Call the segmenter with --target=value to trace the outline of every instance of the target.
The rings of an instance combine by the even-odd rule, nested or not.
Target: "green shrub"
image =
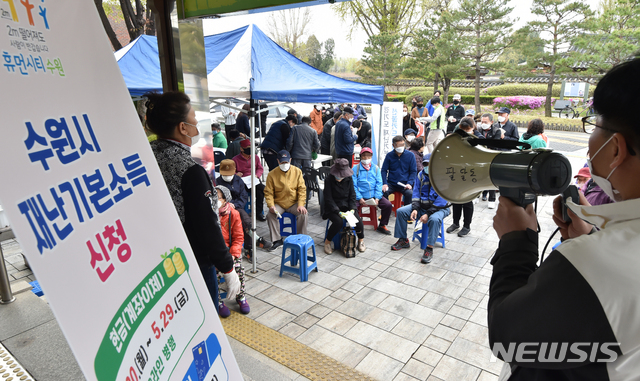
[[[432,98],[426,96],[430,93],[424,92],[416,92],[406,96],[405,100],[405,104],[409,106],[411,105],[411,101],[414,96],[421,95],[425,103]],[[461,95],[461,101],[463,105],[475,105],[475,95]],[[493,104],[493,99],[494,101],[495,96],[491,96],[481,95],[480,98],[480,103],[482,104],[489,105]],[[451,94],[449,98],[449,103],[452,103],[453,94]]]
[[[486,95],[503,96],[546,96],[547,88],[547,84],[505,84],[503,85],[495,86],[485,89],[482,93]],[[553,84],[552,96],[557,98],[560,94],[561,84]],[[589,96],[592,96],[596,86],[589,86]]]
[[[455,94],[468,95],[475,95],[475,87],[467,88],[451,87],[449,91],[449,97],[451,97]],[[434,92],[433,87],[413,87],[408,89],[403,93],[408,95],[417,92],[424,92],[429,94],[429,99],[432,97]],[[442,88],[439,88],[440,91],[443,92]]]

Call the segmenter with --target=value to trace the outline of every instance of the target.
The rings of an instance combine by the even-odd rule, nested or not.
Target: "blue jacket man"
[[[357,135],[352,132],[350,125],[354,118],[354,112],[352,108],[347,106],[343,111],[343,118],[338,121],[335,126],[335,149],[337,157],[347,159],[351,168],[352,164],[352,158],[354,150],[354,144],[357,139]]]
[[[387,199],[383,197],[381,170],[375,165],[370,163],[373,153],[371,148],[365,147],[361,150],[360,157],[361,160],[359,164],[353,167],[353,180],[356,196],[356,200],[361,206],[365,205],[367,200],[373,199],[377,204],[381,211],[381,218],[378,226],[377,231],[386,235],[392,235],[386,226],[389,223],[389,219],[392,211],[392,205]]]
[[[437,194],[435,190],[432,186],[428,174],[428,166],[431,154],[426,154],[423,159],[423,164],[425,168],[415,179],[412,202],[411,204],[398,209],[397,211],[394,235],[399,240],[390,248],[393,250],[398,250],[411,247],[407,235],[407,222],[410,218],[414,220],[418,218],[422,224],[422,234],[425,234],[426,228],[428,236],[421,261],[424,264],[430,263],[433,255],[433,247],[441,231],[443,219],[450,214],[450,209],[446,200]]]
[[[289,121],[290,118],[292,121],[296,118],[291,115],[291,119],[288,115],[286,118],[273,123],[270,127],[268,132],[260,146],[262,150],[266,162],[269,167],[269,171],[271,171],[278,167],[277,154],[279,151],[284,150],[291,131],[291,123]],[[293,122],[294,126],[297,123]]]
[[[390,194],[394,192],[399,192],[403,194],[404,200],[403,204],[408,206],[411,202],[413,185],[416,177],[417,165],[415,157],[413,153],[405,150],[404,138],[401,136],[395,136],[392,140],[394,150],[388,153],[384,160],[382,168],[382,176],[384,197],[388,199]]]

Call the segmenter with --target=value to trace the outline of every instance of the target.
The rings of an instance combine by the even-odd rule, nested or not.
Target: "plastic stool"
[[[365,225],[370,225],[374,227],[374,231],[378,228],[377,209],[377,207],[376,206],[368,205],[364,206],[360,205],[358,208],[358,211],[362,220],[364,226]],[[368,208],[369,212],[365,214],[363,211],[364,208]],[[365,216],[367,219],[369,220],[365,220]]]
[[[428,227],[427,223],[423,223],[421,229],[414,231],[412,241],[415,241],[416,238],[418,238],[420,242],[420,246],[423,251],[427,247],[428,231]],[[439,236],[435,241],[441,243],[443,248],[445,248],[445,237],[444,224],[445,223],[441,222],[441,230]]]
[[[284,212],[279,220],[280,230],[280,236],[285,237],[297,234],[297,221],[296,216],[288,212]],[[285,219],[289,218],[289,223],[285,223]],[[290,229],[290,231],[285,231],[285,229]]]
[[[342,250],[340,240],[340,233],[336,234],[332,240],[333,244],[335,250]],[[327,238],[328,232],[331,221],[327,219],[327,224],[326,226],[324,239],[326,242]],[[343,219],[342,231],[346,226],[346,219]],[[356,234],[355,230],[355,226],[350,229],[354,232],[354,236]]]
[[[403,201],[403,194],[400,192],[394,192],[389,196],[393,196],[393,198],[389,197],[388,199],[392,204],[392,212],[393,210],[395,216],[397,217],[397,211],[400,207],[404,206]]]
[[[282,251],[281,266],[279,275],[281,278],[284,271],[285,271],[300,275],[300,281],[303,282],[308,280],[308,274],[315,269],[317,273],[318,271],[315,244],[312,238],[307,235],[289,235],[284,241]],[[312,256],[307,255],[310,248],[312,251]],[[290,249],[290,255],[286,256],[287,249]],[[284,265],[288,260],[291,264],[291,266]],[[298,267],[291,267],[296,265],[298,261],[300,262]],[[312,264],[308,264],[310,260]]]
[[[360,164],[360,155],[354,153],[352,156],[352,162],[353,166]]]

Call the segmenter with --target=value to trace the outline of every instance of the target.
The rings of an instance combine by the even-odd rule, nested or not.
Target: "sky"
[[[321,43],[332,37],[335,42],[335,57],[340,58],[361,58],[366,44],[367,36],[360,28],[353,32],[351,41],[347,40],[347,35],[354,25],[339,20],[329,4],[309,7],[311,12],[311,23],[306,27],[308,31],[303,39],[304,42],[310,35],[315,35]],[[205,35],[220,33],[236,29],[252,23],[258,26],[265,34],[269,35],[268,22],[271,12],[266,12],[257,14],[232,16],[212,20],[207,18],[203,22]],[[530,8],[533,0],[511,0],[511,5],[514,9],[510,17],[519,19],[513,27],[517,28],[521,27],[534,19],[530,12]],[[580,0],[591,6],[592,10],[596,10],[600,0]]]

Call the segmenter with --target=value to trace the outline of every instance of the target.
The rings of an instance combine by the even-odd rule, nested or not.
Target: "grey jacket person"
[[[286,143],[286,148],[290,153],[292,158],[295,159],[312,160],[312,151],[316,152],[319,150],[320,144],[317,133],[315,130],[306,123],[302,123],[293,127],[290,135]]]

